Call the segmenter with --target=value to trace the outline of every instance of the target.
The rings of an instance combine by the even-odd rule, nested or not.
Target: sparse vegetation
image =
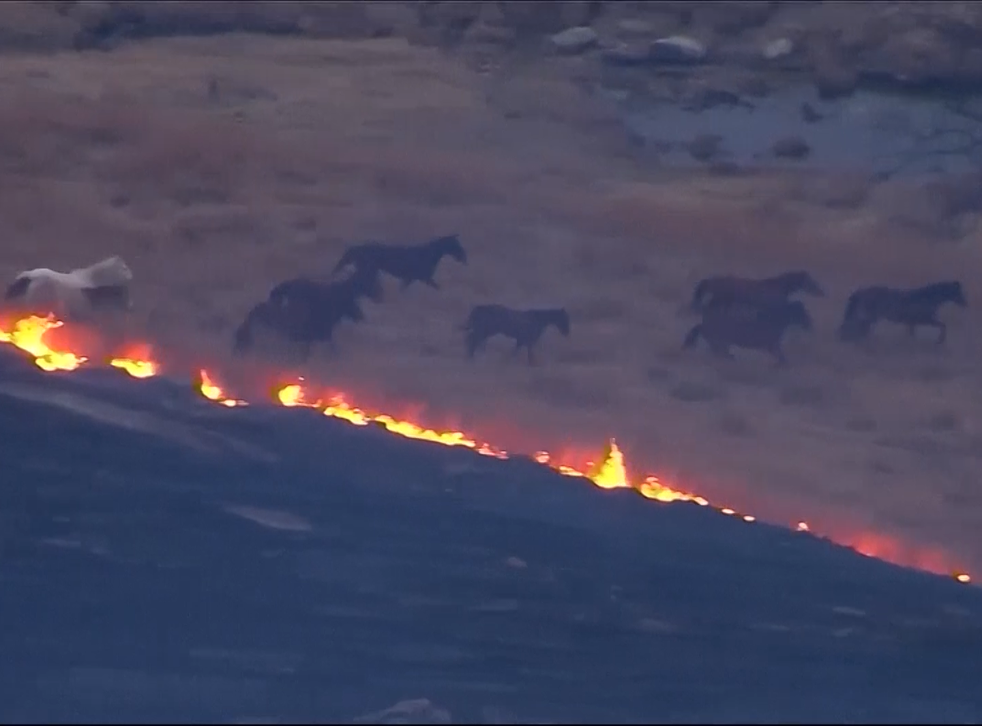
[[[577,91],[576,58],[475,72],[462,61],[397,37],[351,41],[230,35],[199,39],[175,38],[123,43],[110,52],[27,54],[9,52],[0,71],[6,102],[0,108],[0,229],[3,275],[39,265],[66,268],[119,252],[135,270],[133,335],[151,337],[178,359],[218,358],[232,375],[240,368],[227,357],[231,327],[277,279],[330,269],[346,242],[373,237],[410,241],[456,231],[472,255],[469,266],[440,270],[441,292],[388,286],[386,303],[366,306],[368,326],[339,328],[339,354],[321,353],[306,375],[382,400],[423,401],[455,415],[454,422],[483,432],[488,421],[509,421],[522,432],[504,446],[594,445],[609,433],[640,443],[627,453],[636,471],[669,457],[699,491],[724,495],[726,479],[754,482],[752,506],[773,494],[800,504],[801,516],[850,507],[867,485],[868,458],[845,453],[869,445],[875,422],[891,422],[905,451],[925,447],[915,434],[930,419],[932,449],[959,476],[974,473],[978,459],[951,445],[977,410],[973,309],[953,316],[946,351],[848,351],[829,335],[847,290],[873,280],[907,285],[958,272],[972,301],[982,263],[975,253],[980,233],[970,231],[961,246],[926,244],[917,231],[892,227],[884,195],[852,193],[848,204],[802,193],[801,170],[732,176],[664,171],[634,153],[610,107]],[[765,274],[806,266],[829,288],[830,298],[815,303],[817,331],[806,352],[792,359],[793,385],[755,356],[720,362],[704,349],[677,351],[692,318],[679,312],[695,280],[712,272]],[[493,348],[487,359],[468,365],[455,327],[475,301],[513,304],[567,304],[574,313],[569,340],[543,337],[538,371],[509,362],[507,348]],[[891,505],[869,518],[982,559],[964,504],[948,505],[928,457],[914,457],[891,474]],[[849,386],[849,397],[829,396],[831,378]],[[796,471],[800,483],[774,482],[778,470]],[[20,36],[62,32],[43,23]],[[955,425],[939,424],[939,406]],[[759,425],[778,414],[782,425]]]

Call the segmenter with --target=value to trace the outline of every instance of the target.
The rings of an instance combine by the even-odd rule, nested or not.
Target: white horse
[[[89,318],[95,311],[104,309],[127,310],[133,309],[129,294],[129,283],[132,279],[132,273],[124,261],[118,256],[113,256],[85,268],[76,269],[66,273],[44,268],[39,268],[19,273],[6,290],[5,299],[8,303],[13,302],[41,314],[52,313],[62,320],[83,320]]]

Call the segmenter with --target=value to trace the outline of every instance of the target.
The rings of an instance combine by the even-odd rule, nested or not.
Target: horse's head
[[[798,291],[818,297],[825,297],[826,293],[821,286],[809,272],[802,270],[799,270],[788,273],[785,278],[792,291]]]
[[[23,298],[27,293],[33,281],[33,277],[27,273],[21,273],[7,288],[4,297],[6,301],[15,300]]]
[[[950,299],[952,302],[961,307],[967,307],[967,301],[960,281],[952,281],[948,283],[948,288]]]
[[[458,232],[454,234],[440,237],[433,240],[431,243],[433,247],[440,251],[441,255],[449,255],[462,264],[467,264],[467,254],[460,241]]]
[[[811,317],[804,304],[801,301],[796,300],[787,302],[780,310],[780,316],[783,323],[787,326],[796,326],[801,328],[806,331],[811,331],[813,328],[813,322]]]
[[[568,313],[565,308],[559,308],[550,311],[550,318],[556,327],[562,334],[564,336],[568,337],[570,333],[570,321]]]

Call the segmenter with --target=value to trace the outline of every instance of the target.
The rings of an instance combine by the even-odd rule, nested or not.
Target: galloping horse
[[[770,353],[781,367],[788,364],[782,348],[783,337],[790,327],[799,327],[809,332],[813,326],[811,317],[802,302],[785,300],[767,306],[752,313],[748,313],[715,306],[706,310],[702,322],[694,326],[684,338],[683,349],[691,349],[702,337],[716,356],[733,359],[731,347],[762,350]]]
[[[308,360],[315,342],[326,342],[333,348],[333,331],[343,318],[357,323],[365,319],[359,303],[360,296],[376,300],[381,298],[380,283],[375,275],[356,274],[342,281],[333,283],[321,283],[305,278],[295,278],[275,286],[267,299],[253,307],[234,333],[234,351],[238,356],[251,349],[254,341],[254,329],[258,325],[275,330],[292,342],[298,344],[302,360]]]
[[[946,341],[947,326],[936,317],[941,305],[949,302],[963,308],[968,307],[961,283],[955,279],[906,290],[880,286],[861,288],[852,293],[848,299],[838,336],[843,340],[856,340],[868,337],[877,322],[883,320],[906,325],[910,336],[914,336],[917,326],[928,326],[939,330],[938,345]]]
[[[718,276],[706,278],[698,282],[694,290],[691,306],[693,310],[702,311],[712,306],[730,307],[740,305],[757,308],[785,301],[793,294],[801,292],[818,297],[825,297],[825,292],[808,271],[798,270],[763,279],[753,279],[734,276]]]
[[[502,335],[515,340],[514,356],[524,347],[527,352],[528,365],[534,365],[533,348],[547,327],[551,325],[556,327],[561,334],[568,337],[570,333],[570,325],[569,316],[565,308],[516,310],[499,304],[475,305],[471,310],[467,319],[460,329],[466,331],[466,348],[468,357],[473,358],[476,351],[484,346],[487,340],[496,335]]]
[[[130,310],[132,306],[129,294],[129,284],[132,279],[132,273],[124,261],[118,256],[112,256],[85,268],[74,269],[66,273],[44,268],[39,268],[19,273],[7,288],[4,297],[7,302],[25,306],[33,312],[56,315],[59,319],[70,321],[88,320],[94,312],[102,310]]]
[[[402,289],[406,289],[412,282],[419,281],[434,289],[440,288],[433,278],[438,265],[444,256],[450,256],[462,264],[467,264],[467,255],[456,234],[436,238],[426,243],[413,245],[398,245],[375,242],[369,242],[347,247],[333,271],[335,274],[348,265],[353,265],[360,269],[384,272],[400,280]]]

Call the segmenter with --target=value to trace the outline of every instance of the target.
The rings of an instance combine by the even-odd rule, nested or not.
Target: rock
[[[658,39],[652,43],[648,60],[656,63],[679,64],[694,64],[703,61],[707,54],[706,46],[693,38],[681,35]]]
[[[447,710],[434,706],[427,698],[401,701],[389,708],[381,711],[370,713],[354,719],[354,723],[389,724],[446,724],[451,722],[451,715]]]
[[[798,136],[791,136],[780,139],[773,144],[771,150],[776,157],[797,160],[803,159],[810,155],[811,149],[805,140]]]
[[[794,49],[794,44],[789,38],[779,38],[766,44],[762,50],[762,56],[767,60],[771,61],[779,59],[791,54]]]
[[[587,26],[581,26],[566,29],[556,34],[551,37],[551,42],[556,51],[565,54],[574,54],[582,52],[596,44],[598,40],[598,34],[591,28]]]

